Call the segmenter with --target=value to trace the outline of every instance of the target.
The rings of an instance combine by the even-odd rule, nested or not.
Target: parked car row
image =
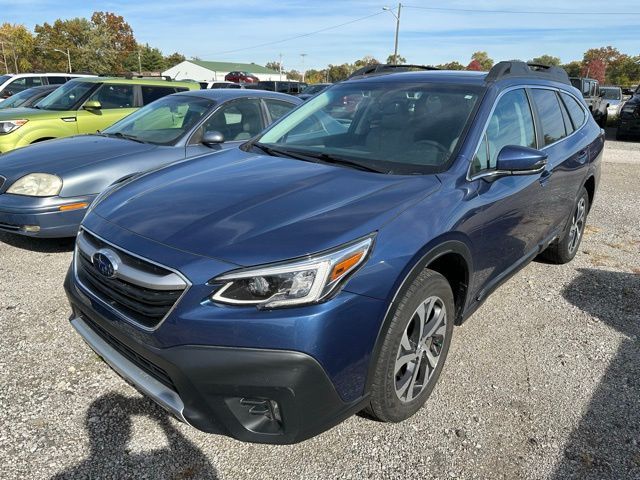
[[[383,66],[322,90],[306,101],[280,93],[246,89],[217,89],[174,93],[149,104],[100,133],[40,143],[0,156],[0,228],[26,235],[79,234],[65,286],[71,307],[71,324],[88,345],[122,377],[179,419],[204,431],[260,443],[293,443],[315,436],[360,410],[386,423],[404,421],[419,410],[433,391],[447,356],[455,326],[467,320],[496,288],[538,255],[553,263],[569,263],[577,253],[599,181],[604,137],[580,91],[574,88],[563,69],[515,62],[498,62],[489,72],[402,71],[397,65]]]
[[[90,77],[94,76],[92,75],[54,73],[25,73],[21,74],[12,74],[0,75],[0,102],[22,91],[33,87],[45,85],[61,85],[74,78]]]

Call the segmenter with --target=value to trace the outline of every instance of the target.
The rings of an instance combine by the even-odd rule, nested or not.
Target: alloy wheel
[[[421,303],[414,313],[403,333],[396,358],[394,370],[396,396],[404,403],[410,402],[420,395],[426,386],[436,369],[443,348],[446,333],[447,319],[447,313],[443,300],[435,296],[431,296]]]
[[[568,245],[569,253],[572,254],[578,246],[583,232],[586,212],[586,202],[584,197],[581,197],[572,218],[572,221],[569,233],[569,240]]]

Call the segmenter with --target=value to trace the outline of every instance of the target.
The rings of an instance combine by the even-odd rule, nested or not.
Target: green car
[[[107,127],[143,106],[169,94],[183,91],[200,89],[200,85],[195,82],[176,82],[163,80],[134,79],[114,77],[93,77],[70,80],[31,108],[17,108],[0,111],[0,154],[40,141],[86,133],[94,133]]]

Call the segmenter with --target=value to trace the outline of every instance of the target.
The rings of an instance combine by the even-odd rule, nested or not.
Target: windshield
[[[278,150],[304,154],[331,156],[333,161],[343,159],[377,171],[400,174],[429,173],[442,170],[449,160],[483,91],[482,87],[431,83],[408,84],[368,83],[347,83],[330,88],[311,99],[264,133],[259,140],[258,146],[268,146]]]
[[[215,101],[189,95],[168,95],[142,108],[103,131],[107,135],[120,135],[148,143],[163,145],[173,145],[194,127],[214,105]]]
[[[4,101],[0,103],[0,109],[14,108],[18,107],[24,103],[32,97],[34,93],[30,88],[21,92],[15,94],[10,97]]]
[[[319,92],[323,90],[328,87],[325,85],[310,85],[304,89],[302,93],[307,94],[314,94]]]
[[[92,82],[78,81],[71,80],[63,85],[36,104],[36,108],[47,110],[52,110],[61,111],[72,110],[76,105],[96,84]]]
[[[605,87],[601,87],[601,89],[604,93],[603,98],[610,100],[620,100],[621,98],[621,89],[617,88]]]

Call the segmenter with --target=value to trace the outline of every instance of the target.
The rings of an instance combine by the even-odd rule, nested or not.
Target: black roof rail
[[[135,79],[133,78],[142,79],[162,79],[168,81],[173,81],[173,78],[167,75],[160,75],[162,74],[154,75],[153,74],[147,75],[137,74],[130,72],[121,72],[119,73],[107,73],[98,75],[101,77],[120,77],[128,79]]]
[[[357,77],[362,77],[372,75],[376,75],[400,72],[422,70],[439,70],[437,67],[421,65],[407,64],[378,64],[374,65],[369,65],[361,68],[352,73],[348,78],[349,79]]]
[[[525,78],[541,78],[571,85],[568,74],[561,67],[545,65],[536,63],[527,63],[520,61],[502,61],[493,66],[487,75],[484,81],[491,82],[506,78],[516,77]]]

